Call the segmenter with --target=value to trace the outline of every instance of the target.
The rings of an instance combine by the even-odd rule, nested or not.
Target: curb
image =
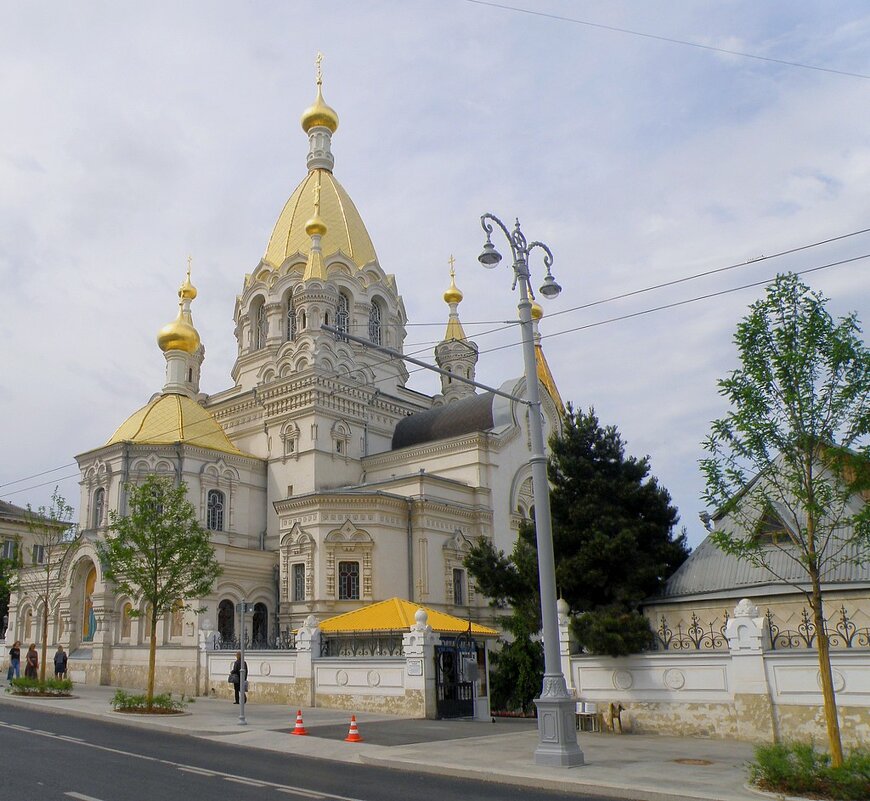
[[[594,796],[623,799],[627,801],[724,801],[721,794],[710,795],[688,794],[666,792],[618,784],[577,782],[539,776],[490,772],[468,768],[459,768],[448,764],[436,763],[420,764],[394,758],[361,754],[360,761],[364,764],[398,770],[468,779],[510,786],[561,791],[575,794],[584,793]],[[583,765],[568,770],[583,770]],[[806,799],[800,799],[796,801],[809,801]]]

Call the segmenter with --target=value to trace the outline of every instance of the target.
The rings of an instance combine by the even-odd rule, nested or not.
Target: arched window
[[[252,621],[252,644],[254,648],[267,646],[268,640],[268,614],[266,605],[258,602],[254,605],[254,609]]]
[[[93,527],[98,528],[102,525],[104,516],[105,496],[105,491],[102,487],[95,490],[93,497]]]
[[[381,345],[381,308],[377,302],[373,302],[369,314],[369,339],[374,344]]]
[[[336,315],[335,326],[337,330],[343,333],[348,333],[350,316],[349,311],[349,298],[344,292],[340,292],[337,306]]]
[[[359,600],[360,596],[360,566],[358,561],[349,562],[343,561],[338,563],[339,581],[339,600]]]
[[[257,310],[256,320],[255,343],[255,349],[261,349],[265,347],[268,334],[268,321],[265,308],[265,305],[260,305]]]
[[[228,641],[234,639],[234,625],[235,619],[234,606],[231,600],[225,599],[220,602],[218,609],[218,632],[222,640]]]
[[[170,617],[170,637],[180,637],[183,635],[184,605],[181,599],[176,599],[173,605]]]
[[[120,634],[122,639],[130,639],[132,632],[132,620],[130,613],[132,610],[132,604],[129,602],[125,602],[122,608],[121,615],[121,630]]]
[[[288,297],[287,309],[286,330],[287,334],[286,337],[287,341],[295,340],[297,333],[297,328],[296,311],[292,297]]]
[[[225,497],[223,492],[218,490],[209,490],[207,498],[207,529],[213,531],[224,531],[224,513]]]

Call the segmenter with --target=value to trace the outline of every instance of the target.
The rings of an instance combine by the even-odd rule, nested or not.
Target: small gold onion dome
[[[303,112],[301,119],[301,124],[305,133],[309,132],[311,128],[319,126],[325,127],[334,133],[338,126],[339,120],[337,112],[324,102],[320,81],[318,81],[316,98],[314,103]]]
[[[157,336],[157,343],[162,352],[170,350],[180,350],[191,354],[195,352],[200,344],[200,337],[196,329],[182,318],[182,311],[179,307],[179,314],[177,318],[160,329]]]
[[[532,301],[531,306],[531,316],[533,320],[540,320],[544,315],[544,311],[542,306],[536,301]]]
[[[456,285],[454,276],[452,273],[450,287],[444,292],[443,297],[444,301],[449,304],[452,303],[460,303],[463,299],[463,294],[460,289]]]
[[[180,286],[178,294],[179,294],[179,298],[192,300],[197,297],[197,290],[192,284],[190,278],[190,271],[188,271],[184,283]]]
[[[305,231],[308,236],[318,235],[322,237],[327,233],[327,227],[325,223],[315,210],[315,215],[305,223]]]

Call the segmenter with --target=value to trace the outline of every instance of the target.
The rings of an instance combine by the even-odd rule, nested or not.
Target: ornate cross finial
[[[316,82],[319,87],[322,83],[322,72],[321,65],[323,58],[323,54],[320,52],[318,52],[315,60],[316,66]]]
[[[314,203],[315,215],[319,215],[320,213],[321,191],[320,174],[318,171],[317,178],[314,190]]]
[[[188,278],[190,277],[192,261],[192,255],[188,255],[187,260],[187,270]]]
[[[450,267],[450,274],[451,278],[455,277],[455,269],[454,267],[455,263],[455,259],[452,253],[448,260]]]

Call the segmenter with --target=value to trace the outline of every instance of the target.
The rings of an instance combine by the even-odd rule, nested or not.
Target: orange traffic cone
[[[344,741],[349,742],[362,742],[363,738],[360,736],[356,720],[355,715],[352,715],[348,734]]]
[[[300,708],[297,712],[295,727],[291,733],[294,735],[308,735],[307,731],[304,727],[302,713]]]

